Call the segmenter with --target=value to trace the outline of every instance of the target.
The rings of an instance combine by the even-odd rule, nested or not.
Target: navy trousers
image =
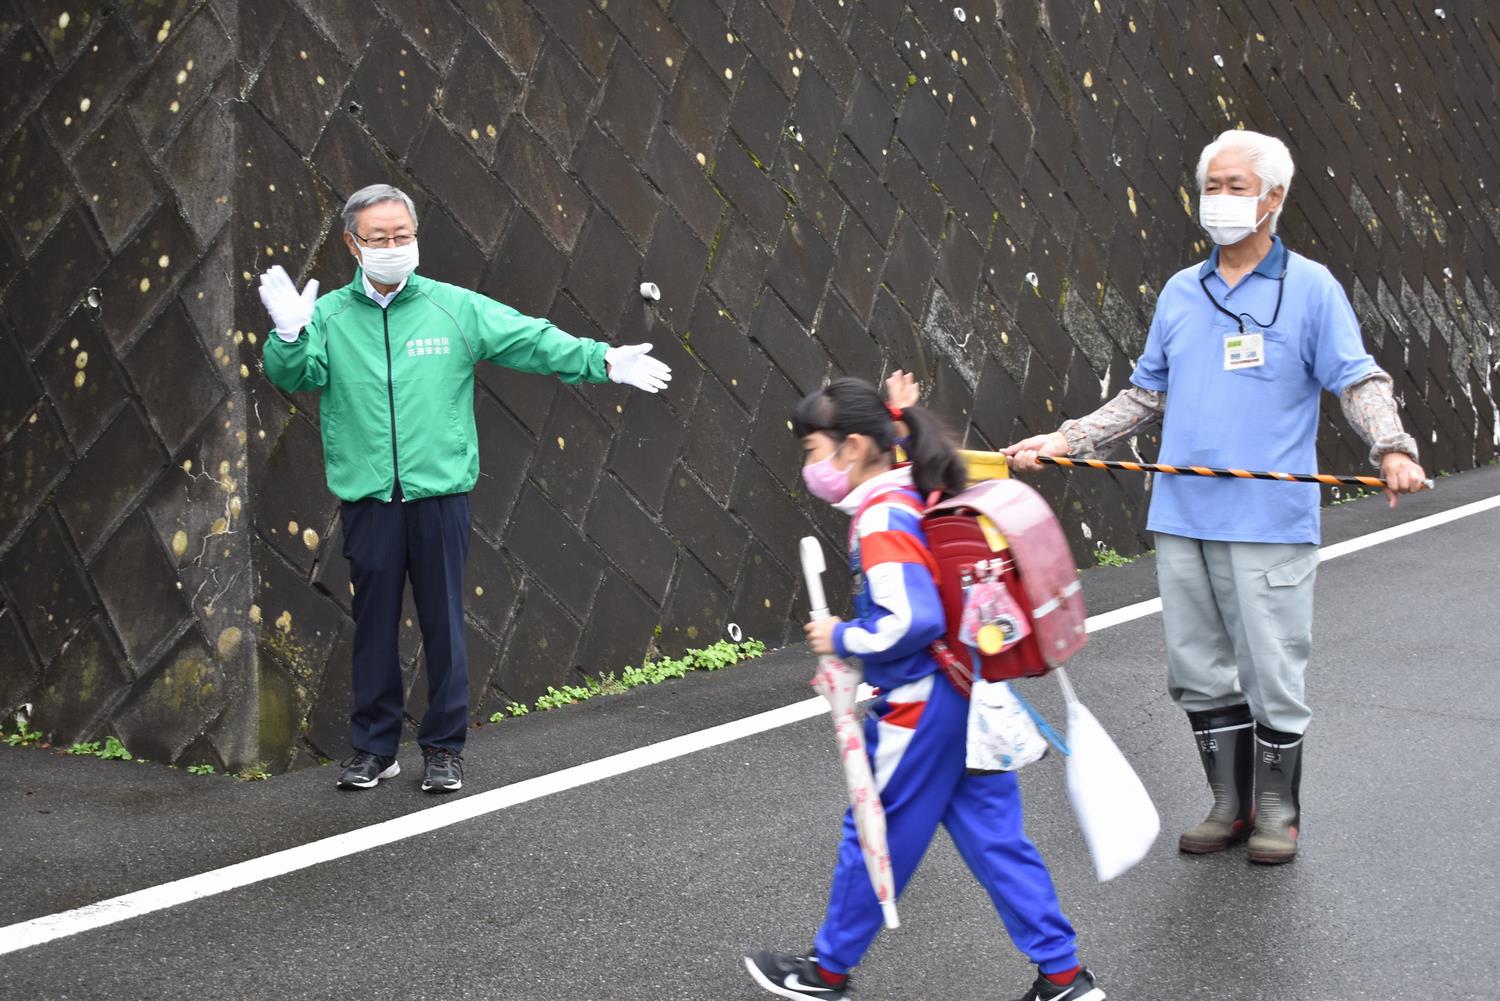
[[[423,644],[428,686],[428,706],[417,736],[421,747],[462,752],[468,723],[469,689],[463,610],[463,576],[471,529],[469,501],[466,493],[411,501],[366,499],[341,505],[345,556],[350,560],[354,619],[352,744],[355,750],[386,756],[395,755],[401,735],[405,696],[398,647],[405,581],[410,578]]]

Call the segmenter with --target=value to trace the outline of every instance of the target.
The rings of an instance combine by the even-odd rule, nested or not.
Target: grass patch
[[[683,677],[690,671],[715,671],[743,661],[757,658],[765,653],[765,644],[759,640],[748,639],[738,643],[721,640],[706,648],[686,651],[680,658],[664,658],[646,661],[639,667],[626,667],[618,674],[611,672],[598,676],[584,676],[581,684],[552,686],[530,706],[523,703],[513,703],[489,716],[490,723],[501,723],[505,718],[526,715],[533,709],[543,711],[587,700],[596,696],[620,694],[637,687]]]
[[[42,743],[43,735],[38,731],[30,730],[27,717],[17,714],[16,719],[17,729],[12,733],[3,735],[3,742],[8,746],[34,746]]]

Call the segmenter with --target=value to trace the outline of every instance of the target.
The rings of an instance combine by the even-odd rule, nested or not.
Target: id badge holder
[[[1223,336],[1223,371],[1236,371],[1244,369],[1262,367],[1265,363],[1265,337],[1262,331],[1250,327]]]

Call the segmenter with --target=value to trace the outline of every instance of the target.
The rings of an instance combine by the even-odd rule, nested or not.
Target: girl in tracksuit
[[[929,564],[919,511],[931,493],[957,493],[967,484],[964,464],[937,418],[918,407],[887,408],[871,384],[843,377],[800,401],[791,421],[804,446],[803,476],[809,492],[852,516],[849,563],[855,580],[855,620],[824,619],[805,627],[813,652],[860,660],[866,682],[881,691],[866,715],[865,733],[872,772],[883,803],[896,893],[900,895],[939,826],[945,826],[966,863],[989,894],[1014,943],[1039,967],[1040,975],[1021,1001],[1102,1001],[1104,994],[1078,960],[1073,929],[1062,913],[1048,870],[1023,828],[1018,782],[1014,772],[966,775],[967,698],[929,653],[929,646],[946,633],[943,608]],[[783,998],[843,999],[850,974],[882,927],[882,913],[868,877],[851,813],[846,813],[827,911],[810,957],[761,953],[745,961],[758,985]],[[894,467],[898,420],[905,424],[910,467]]]

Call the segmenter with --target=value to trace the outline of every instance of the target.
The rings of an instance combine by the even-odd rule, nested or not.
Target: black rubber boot
[[[1300,788],[1303,735],[1279,732],[1257,723],[1255,731],[1255,810],[1252,820],[1254,830],[1247,845],[1248,857],[1251,862],[1263,864],[1281,864],[1292,861],[1297,854],[1300,819]]]
[[[1214,802],[1206,820],[1179,836],[1179,850],[1186,853],[1201,854],[1220,852],[1250,833],[1252,806],[1251,798],[1253,723],[1248,705],[1234,706],[1188,714]]]

